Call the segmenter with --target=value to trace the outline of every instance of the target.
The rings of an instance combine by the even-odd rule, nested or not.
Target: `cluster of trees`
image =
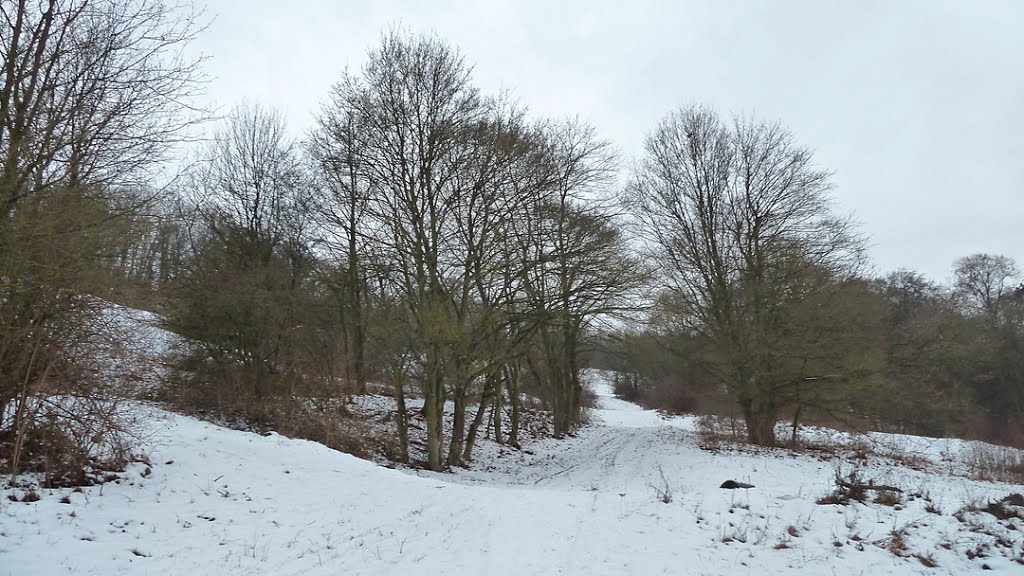
[[[1020,431],[1024,416],[1020,399],[1024,389],[1021,338],[1024,333],[1024,288],[1013,260],[1003,256],[978,254],[955,261],[953,285],[941,286],[912,271],[901,270],[880,278],[855,278],[846,285],[842,302],[813,314],[817,321],[809,323],[800,316],[782,317],[776,328],[788,336],[771,341],[786,348],[778,351],[778,376],[762,395],[770,395],[778,419],[789,419],[794,429],[803,421],[931,436],[972,437],[1015,446],[1024,444]],[[655,306],[658,311],[643,328],[624,334],[605,347],[616,354],[607,364],[630,376],[621,380],[621,391],[646,404],[671,410],[709,412],[733,416],[732,406],[744,401],[730,382],[715,379],[723,350],[701,333],[672,323],[675,303],[667,296]]]
[[[863,241],[849,220],[830,210],[830,174],[813,166],[811,152],[799,146],[782,126],[740,118],[727,123],[707,108],[694,107],[670,114],[647,140],[644,159],[626,195],[647,256],[659,266],[661,287],[646,326],[621,336],[619,368],[632,375],[622,380],[623,391],[669,408],[695,410],[703,399],[706,411],[738,406],[750,442],[766,445],[776,444],[776,424],[784,416],[791,419],[794,441],[800,418],[929,435],[970,435],[1019,445],[1019,428],[1024,419],[1020,398],[1024,390],[1021,339],[1024,334],[1024,284],[1012,259],[980,253],[955,262],[953,287],[943,288],[908,270],[877,279],[865,275]]]
[[[603,202],[618,168],[610,146],[581,121],[532,121],[509,99],[479,92],[461,55],[438,38],[396,31],[386,34],[359,74],[346,74],[332,89],[306,139],[292,141],[280,116],[249,103],[234,110],[191,171],[181,192],[179,227],[148,234],[133,267],[148,281],[159,278],[170,328],[189,339],[185,389],[198,404],[221,409],[243,402],[247,416],[285,400],[365,391],[368,380],[392,384],[397,402],[398,459],[408,459],[406,392],[423,394],[428,464],[434,470],[469,460],[481,425],[493,426],[495,437],[517,445],[520,392],[525,378],[552,411],[554,436],[566,435],[581,419],[580,351],[594,321],[625,305],[625,298],[644,281],[640,260],[631,256],[613,211]],[[512,417],[506,432],[501,423],[506,407]]]
[[[344,409],[334,400],[385,383],[396,399],[397,459],[409,458],[407,393],[422,396],[428,467],[438,469],[467,462],[481,428],[518,445],[520,401],[525,391],[541,398],[552,413],[554,436],[567,435],[581,420],[584,392],[580,377],[590,343],[610,337],[602,322],[624,312],[644,316],[638,328],[615,334],[618,364],[638,396],[697,407],[692,398],[712,396],[738,408],[751,442],[774,445],[779,418],[859,418],[877,426],[929,433],[996,432],[1024,418],[1024,291],[1012,260],[980,254],[957,262],[955,286],[942,288],[909,271],[874,280],[865,276],[864,243],[850,220],[833,212],[829,175],[782,126],[744,118],[725,121],[709,108],[693,107],[672,113],[652,132],[629,184],[618,185],[620,166],[611,145],[582,121],[533,119],[507,95],[481,93],[460,53],[440,39],[397,30],[384,34],[360,71],[343,75],[325,98],[310,133],[293,139],[281,116],[254,103],[239,105],[222,121],[172,187],[153,188],[155,170],[199,118],[188,98],[201,82],[200,62],[181,60],[182,48],[197,33],[195,15],[154,0],[3,1],[0,125],[0,454],[16,474],[20,456],[56,419],[40,407],[43,399],[97,394],[80,343],[93,340],[103,296],[155,307],[186,340],[169,393],[178,402],[274,424],[283,405]],[[64,419],[81,424],[89,419],[65,409]]]

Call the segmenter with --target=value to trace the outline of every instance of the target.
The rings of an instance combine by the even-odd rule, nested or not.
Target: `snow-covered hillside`
[[[11,502],[24,491],[5,491],[0,506],[0,575],[98,574],[284,575],[371,574],[723,574],[969,574],[990,567],[995,573],[1024,574],[1024,566],[1013,559],[1024,553],[1024,523],[1019,518],[1000,521],[982,510],[953,515],[967,504],[980,508],[1024,487],[975,481],[958,475],[914,471],[875,457],[864,466],[866,476],[905,488],[908,498],[898,508],[879,504],[819,505],[814,501],[833,489],[835,462],[784,451],[707,452],[698,448],[691,418],[667,419],[611,397],[609,384],[599,380],[600,408],[593,413],[595,423],[573,439],[535,442],[523,453],[485,442],[472,469],[445,475],[385,468],[305,441],[233,431],[146,406],[146,443],[151,465],[135,464],[120,482],[82,489],[43,492],[38,503]],[[757,485],[751,490],[723,490],[717,486],[727,478]]]

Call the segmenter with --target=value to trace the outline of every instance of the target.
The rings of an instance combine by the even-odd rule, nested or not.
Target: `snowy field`
[[[691,574],[695,575],[794,574],[972,574],[987,567],[997,574],[1023,574],[1024,521],[998,519],[984,512],[955,513],[967,504],[982,508],[1024,486],[982,482],[935,470],[920,472],[877,457],[862,465],[867,478],[904,488],[908,496],[899,508],[880,504],[818,505],[814,501],[832,491],[836,462],[809,454],[744,449],[714,453],[698,449],[693,417],[668,419],[612,397],[607,382],[597,379],[600,408],[593,412],[593,424],[571,440],[538,440],[521,453],[484,440],[473,468],[449,474],[389,469],[304,441],[230,430],[150,407],[144,434],[151,465],[134,464],[122,481],[82,490],[41,491],[38,503],[11,502],[24,491],[0,491],[0,576],[68,574],[95,575],[132,574],[162,575],[507,574]],[[719,489],[726,478],[755,484],[751,490]]]

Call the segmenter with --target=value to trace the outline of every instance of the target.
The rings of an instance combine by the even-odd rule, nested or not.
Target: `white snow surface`
[[[592,413],[593,423],[568,440],[536,440],[523,452],[482,440],[472,467],[445,474],[386,468],[306,441],[235,431],[140,404],[148,428],[141,431],[152,466],[134,464],[119,482],[82,490],[42,490],[40,502],[9,502],[24,490],[0,490],[0,576],[79,574],[213,575],[462,574],[497,576],[655,574],[730,575],[763,574],[840,575],[974,574],[986,565],[996,574],[1024,574],[1024,566],[1012,558],[1024,553],[1024,524],[1015,519],[1001,523],[983,512],[966,513],[962,522],[952,515],[967,503],[980,506],[1024,489],[1021,485],[981,482],[940,470],[916,471],[879,457],[862,464],[866,476],[929,496],[941,513],[929,513],[921,496],[896,508],[879,504],[819,505],[814,501],[832,490],[836,460],[781,450],[737,450],[713,453],[699,449],[692,417],[667,418],[614,398],[606,375],[593,374],[600,404]],[[908,549],[899,557],[889,550],[894,531],[902,531]],[[755,484],[751,490],[723,490],[718,487],[727,478]],[[928,555],[939,565],[929,569],[914,554]],[[667,504],[660,497],[666,489],[672,493]]]

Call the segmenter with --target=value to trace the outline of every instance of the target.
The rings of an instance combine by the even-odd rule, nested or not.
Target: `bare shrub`
[[[0,462],[10,474],[9,482],[16,486],[22,473],[36,474],[30,481],[48,488],[94,484],[104,481],[113,472],[120,472],[132,458],[135,439],[136,417],[122,396],[134,387],[126,384],[126,368],[111,361],[111,356],[98,353],[116,339],[115,323],[106,312],[107,304],[88,297],[74,297],[80,308],[78,312],[80,325],[53,338],[46,350],[33,357],[40,365],[34,370],[30,364],[20,391],[0,414]]]
[[[365,459],[383,458],[393,462],[399,460],[399,448],[397,440],[389,427],[374,427],[372,422],[358,416],[332,408],[330,403],[318,405],[298,402],[290,402],[283,405],[274,421],[276,431],[285,436],[301,438],[317,442],[335,450]]]
[[[644,389],[642,398],[644,406],[675,414],[696,413],[702,406],[702,402],[691,388],[671,378],[665,377],[653,380],[649,386]]]
[[[871,457],[876,455],[873,446],[862,437],[851,437],[845,441],[834,439],[804,440],[791,446],[794,450],[818,453],[821,459],[827,461],[836,458],[842,458],[856,465],[861,465],[867,462]]]
[[[957,513],[957,518],[963,521],[963,511],[987,513],[1002,521],[1014,518],[1024,520],[1024,496],[1019,493],[1012,493],[1007,496],[995,501],[989,501],[983,506],[973,504],[966,506]]]
[[[131,432],[137,421],[122,402],[117,400],[83,396],[35,398],[25,412],[23,437],[20,443],[9,442],[10,431],[0,434],[0,461],[14,462],[15,458],[14,450],[19,450],[17,457],[19,472],[41,473],[41,486],[51,488],[89,485],[104,482],[111,472],[121,472],[135,456],[133,450],[137,437]],[[16,484],[16,476],[12,476],[11,483]]]
[[[722,443],[729,443],[742,442],[743,438],[736,426],[735,423],[723,418],[712,415],[704,415],[699,418],[697,422],[696,430],[699,440],[699,445],[702,449],[714,451],[720,449]]]
[[[591,423],[591,411],[598,407],[598,396],[589,384],[584,384],[581,389],[579,398],[580,408],[580,412],[577,419],[576,426],[585,426]]]
[[[641,383],[641,375],[634,373],[615,372],[613,383],[613,391],[616,396],[628,402],[641,403],[643,398],[643,387]]]
[[[666,504],[673,502],[673,491],[668,481],[662,466],[660,464],[656,467],[660,478],[657,482],[649,482],[648,485],[654,490],[658,500]]]
[[[860,469],[854,468],[845,477],[839,467],[835,472],[835,480],[836,488],[829,494],[820,498],[815,502],[824,505],[833,504],[846,505],[853,501],[865,503],[870,491],[876,495],[876,502],[888,505],[895,505],[902,502],[902,488],[880,484],[871,479],[863,480]]]
[[[272,396],[260,398],[245,393],[231,394],[235,383],[244,391],[244,370],[234,371],[224,370],[215,384],[204,385],[197,374],[182,374],[162,390],[158,398],[178,411],[233,428],[260,433],[274,432],[286,436],[314,441],[336,450],[366,459],[384,458],[390,461],[399,461],[399,447],[391,425],[375,426],[371,418],[356,414],[349,410],[346,396],[323,390],[303,396]]]

